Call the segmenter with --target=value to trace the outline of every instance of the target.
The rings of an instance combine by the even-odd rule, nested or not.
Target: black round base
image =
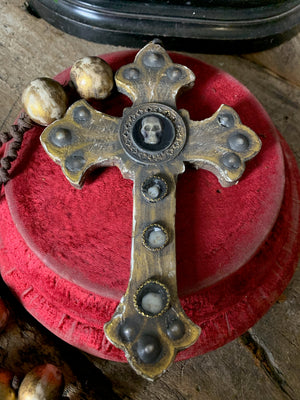
[[[43,18],[51,24],[68,33],[94,42],[140,48],[154,38],[160,38],[169,50],[184,50],[192,52],[221,53],[242,53],[258,51],[275,46],[294,35],[298,31],[300,24],[300,7],[299,0],[212,0],[208,1],[202,0],[183,1],[175,0],[164,1],[156,0],[141,1],[137,0],[112,1],[106,0],[61,0],[57,1],[41,0],[29,0],[30,11]]]

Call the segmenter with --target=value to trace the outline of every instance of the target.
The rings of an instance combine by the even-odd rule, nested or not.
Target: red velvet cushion
[[[238,185],[224,189],[210,172],[189,168],[178,180],[176,225],[178,289],[183,306],[188,316],[202,327],[202,333],[196,345],[178,354],[177,359],[187,358],[216,348],[243,333],[262,316],[285,288],[295,268],[299,250],[299,176],[295,162],[285,142],[280,140],[272,123],[261,106],[245,87],[228,75],[195,59],[172,53],[172,59],[191,68],[197,76],[196,85],[178,99],[178,108],[186,108],[190,113],[191,119],[198,120],[208,117],[223,103],[230,105],[239,113],[243,123],[257,132],[263,143],[261,153],[246,165],[246,171]],[[132,203],[132,182],[123,178],[117,168],[100,169],[91,174],[82,190],[75,189],[68,183],[59,167],[50,160],[39,143],[40,128],[35,128],[26,134],[24,145],[13,172],[14,178],[6,187],[6,200],[1,201],[1,222],[0,233],[2,241],[0,252],[1,271],[5,280],[30,312],[49,329],[68,342],[100,357],[121,361],[125,360],[123,353],[108,342],[103,333],[103,324],[109,320],[127,286],[130,266]],[[99,104],[93,105],[111,115],[121,116],[123,108],[131,103],[123,95],[115,95]],[[102,57],[115,69],[134,60],[134,52],[121,52]],[[56,78],[62,83],[69,81],[68,69]]]

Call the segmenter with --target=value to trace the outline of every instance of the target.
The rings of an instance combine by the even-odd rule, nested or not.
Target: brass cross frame
[[[187,110],[176,110],[176,97],[181,89],[191,87],[195,79],[193,72],[187,67],[173,63],[166,51],[157,43],[151,42],[138,53],[133,63],[121,67],[115,74],[116,88],[132,100],[132,107],[125,109],[121,119],[94,110],[85,100],[78,101],[71,106],[64,117],[48,126],[41,136],[42,145],[51,158],[60,165],[67,179],[76,187],[81,187],[88,170],[101,166],[118,166],[124,177],[134,181],[133,197],[134,203],[133,217],[131,271],[128,287],[112,318],[104,327],[107,338],[117,347],[124,351],[129,362],[136,372],[151,380],[161,375],[172,362],[177,352],[190,346],[198,339],[201,330],[184,313],[177,295],[175,232],[175,196],[177,175],[185,171],[185,162],[213,172],[217,176],[222,186],[229,186],[237,182],[243,173],[246,161],[253,157],[259,152],[261,145],[260,140],[252,130],[242,124],[236,112],[224,104],[209,118],[202,121],[191,121]]]

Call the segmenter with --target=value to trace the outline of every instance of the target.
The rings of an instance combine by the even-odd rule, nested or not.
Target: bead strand
[[[2,185],[8,182],[10,178],[8,170],[9,171],[11,167],[11,163],[17,158],[19,149],[20,149],[23,141],[24,134],[30,129],[34,126],[34,124],[26,113],[22,112],[18,120],[16,125],[12,125],[9,132],[0,132],[0,148],[6,143],[8,143],[7,152],[5,156],[0,159],[0,189]]]

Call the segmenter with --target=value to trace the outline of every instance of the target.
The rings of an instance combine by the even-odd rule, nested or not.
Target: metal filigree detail
[[[150,164],[169,161],[176,157],[183,148],[186,140],[186,127],[184,122],[180,115],[172,108],[162,104],[154,103],[146,103],[126,111],[126,113],[123,118],[120,130],[120,141],[126,153],[135,160],[147,164],[152,163]],[[144,148],[138,145],[134,139],[135,130],[139,131],[143,118],[147,118],[149,116],[155,116],[158,118],[162,118],[165,125],[164,130],[169,126],[169,131],[173,129],[174,133],[172,140],[163,147],[156,149],[157,145],[153,145],[151,150],[151,144]],[[167,135],[164,131],[162,135]]]
[[[143,195],[146,201],[153,203],[154,203],[158,202],[162,200],[167,196],[168,192],[168,185],[167,181],[161,176],[156,175],[152,176],[151,176],[145,180],[142,184],[141,189]]]
[[[118,90],[128,96],[133,102],[132,107],[124,110],[122,118],[112,117],[96,111],[84,101],[77,102],[70,107],[65,117],[46,128],[41,137],[41,141],[48,154],[61,166],[64,173],[73,185],[80,187],[88,170],[98,166],[117,165],[125,178],[134,180],[133,198],[134,202],[132,244],[131,274],[127,290],[113,316],[104,328],[107,337],[116,346],[124,351],[130,364],[140,374],[151,381],[161,375],[175,358],[177,352],[192,345],[199,338],[200,328],[188,319],[182,308],[177,294],[176,271],[175,219],[176,205],[175,197],[177,176],[184,171],[186,161],[213,172],[224,187],[236,183],[243,173],[246,161],[255,156],[260,149],[261,143],[253,131],[242,124],[236,112],[230,107],[223,105],[209,118],[202,121],[192,121],[185,110],[176,111],[176,97],[181,90],[192,86],[195,78],[193,72],[185,66],[174,64],[164,49],[156,43],[149,43],[137,55],[133,63],[121,67],[117,72],[115,78]]]
[[[170,305],[170,294],[166,286],[160,282],[156,280],[149,279],[141,285],[134,296],[134,305],[136,310],[142,315],[149,318],[157,318],[163,315],[168,309]],[[159,296],[161,296],[162,300],[160,304],[156,305],[156,307],[149,307],[146,310],[143,306],[143,302],[144,298],[152,294],[157,295],[156,304],[159,302]],[[151,304],[151,298],[147,303]]]
[[[163,249],[168,243],[169,239],[169,235],[167,229],[160,224],[156,223],[151,224],[145,228],[142,234],[142,240],[143,244],[148,250],[153,251],[159,251]],[[151,234],[161,235],[157,237],[159,238],[154,239],[152,244],[151,241]]]

